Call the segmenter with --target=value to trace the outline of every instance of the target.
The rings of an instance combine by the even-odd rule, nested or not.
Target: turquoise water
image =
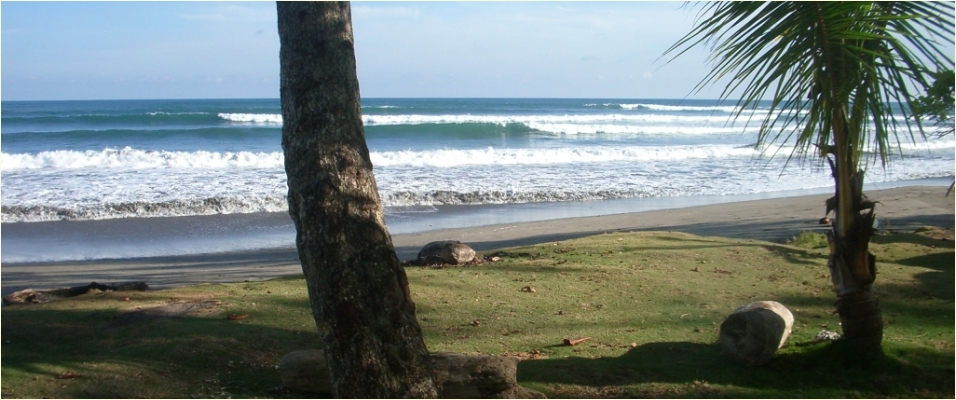
[[[756,127],[730,121],[734,106],[713,101],[642,99],[363,99],[363,122],[380,192],[387,213],[393,220],[413,218],[450,206],[476,206],[628,199],[654,199],[770,193],[786,190],[827,188],[833,184],[828,171],[818,162],[785,162],[792,149],[785,144],[755,149]],[[2,222],[14,223],[286,212],[286,187],[280,143],[282,118],[278,99],[230,99],[222,100],[180,100],[3,102],[0,136],[2,143]],[[902,144],[904,157],[895,156],[886,172],[879,165],[869,167],[867,182],[878,183],[953,176],[954,143],[951,138]]]

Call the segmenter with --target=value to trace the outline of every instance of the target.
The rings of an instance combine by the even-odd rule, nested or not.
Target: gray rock
[[[442,257],[445,262],[451,264],[462,264],[470,262],[475,259],[476,252],[467,245],[458,243],[451,243],[446,244],[442,252]]]
[[[422,265],[439,263],[444,261],[443,254],[446,246],[452,244],[460,244],[460,241],[454,240],[445,240],[443,241],[437,241],[426,244],[419,252],[416,261],[417,263]]]
[[[425,265],[442,263],[455,264],[463,264],[472,261],[475,257],[476,253],[473,249],[457,240],[445,240],[432,242],[425,245],[418,254],[417,258],[414,263],[420,265]]]
[[[466,355],[454,353],[436,353],[431,355],[433,366],[433,374],[441,398],[496,398],[503,399],[526,398],[547,398],[539,392],[521,387],[517,384],[516,373],[519,359],[511,357],[490,356],[478,355]]]
[[[452,353],[437,353],[431,355],[433,366],[433,374],[440,398],[546,398],[542,393],[519,386],[516,380],[518,359],[509,357],[470,355],[464,355]],[[284,357],[280,363],[279,368],[283,383],[286,387],[316,393],[331,393],[328,366],[322,350],[303,350],[290,353]]]
[[[290,388],[317,393],[333,393],[329,375],[327,362],[323,351],[312,349],[292,352],[283,357],[279,364],[279,369],[283,385]]]
[[[734,311],[721,325],[720,330],[719,340],[723,353],[743,365],[752,367],[761,365],[769,361],[777,350],[782,347],[791,332],[794,320],[792,313],[782,304],[772,301],[759,301],[741,307]]]

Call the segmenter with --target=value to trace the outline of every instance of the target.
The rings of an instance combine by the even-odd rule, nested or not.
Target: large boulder
[[[472,261],[475,257],[476,253],[473,249],[457,240],[445,240],[443,241],[437,241],[426,244],[419,252],[415,263],[419,265],[425,265],[442,263],[455,264],[463,264]]]
[[[516,380],[516,374],[518,359],[509,357],[474,355],[466,355],[451,353],[438,353],[430,355],[433,365],[433,374],[440,398],[546,398],[542,393],[519,386]],[[289,388],[316,393],[332,393],[328,367],[324,354],[321,350],[303,350],[290,353],[283,358],[279,365],[283,385]]]
[[[464,244],[456,243],[452,243],[445,246],[442,253],[442,257],[445,262],[451,264],[462,264],[470,262],[475,259],[476,253],[472,248]]]
[[[416,262],[421,265],[430,264],[434,264],[443,262],[443,253],[446,246],[452,244],[460,244],[460,241],[454,240],[446,240],[442,241],[436,241],[426,244],[420,251],[417,256]]]
[[[433,366],[433,375],[441,398],[488,398],[507,399],[530,398],[547,398],[539,392],[521,387],[517,384],[516,377],[518,359],[511,357],[476,355],[466,355],[454,353],[436,353],[431,355]]]
[[[760,301],[748,304],[737,309],[721,324],[719,340],[722,351],[728,356],[741,364],[751,367],[761,365],[769,361],[778,349],[782,347],[791,332],[794,320],[792,313],[782,304],[772,301]]]

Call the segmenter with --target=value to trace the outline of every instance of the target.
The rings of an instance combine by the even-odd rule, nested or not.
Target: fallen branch
[[[22,290],[3,297],[3,303],[7,305],[18,304],[30,304],[43,303],[63,298],[78,296],[96,290],[104,292],[111,291],[145,291],[150,288],[145,282],[132,282],[113,285],[104,285],[93,282],[89,285],[40,291],[29,289]]]
[[[564,339],[564,343],[565,345],[574,346],[590,339],[592,338],[590,337],[583,337],[585,338],[573,339]]]

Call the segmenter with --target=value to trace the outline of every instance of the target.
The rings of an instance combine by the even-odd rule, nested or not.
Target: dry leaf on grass
[[[72,371],[67,371],[69,372],[65,372],[58,377],[58,379],[73,379],[79,376],[76,372]]]

